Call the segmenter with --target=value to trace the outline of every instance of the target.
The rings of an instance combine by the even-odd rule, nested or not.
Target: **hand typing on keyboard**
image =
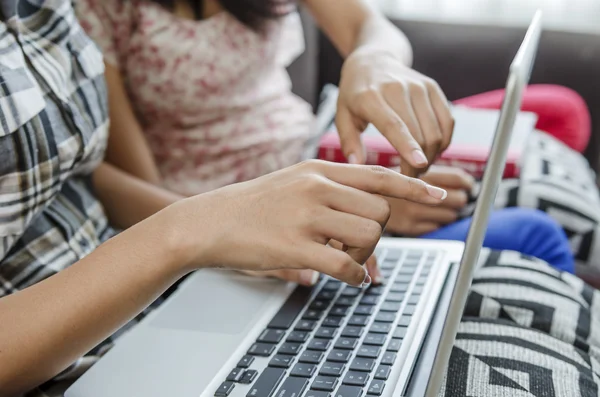
[[[323,273],[352,285],[361,285],[372,281],[363,265],[373,253],[390,216],[390,206],[382,196],[399,198],[430,205],[439,205],[446,196],[446,191],[423,182],[380,167],[364,166],[309,161],[248,182],[229,186],[210,193],[186,199],[166,211],[177,221],[182,252],[189,255],[185,261],[189,271],[199,267],[218,265],[241,270],[270,271],[284,269],[308,269]],[[344,244],[346,250],[338,250],[326,245],[333,239]]]

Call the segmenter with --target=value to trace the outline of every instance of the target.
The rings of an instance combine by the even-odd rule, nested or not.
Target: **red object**
[[[591,132],[591,117],[587,106],[583,98],[576,92],[568,88],[556,85],[531,85],[526,89],[523,99],[522,110],[532,112],[538,115],[537,129],[546,132],[560,140],[573,149],[579,152],[583,152],[587,146]],[[453,103],[475,108],[500,109],[504,94],[504,90],[496,90],[457,100]]]
[[[446,150],[435,163],[441,165],[453,166],[464,170],[476,178],[481,178],[487,161],[488,153],[481,151],[479,147],[474,149],[465,146],[451,150]],[[380,165],[386,167],[396,167],[400,165],[400,157],[398,153],[384,137],[380,136],[363,136],[363,143],[367,150],[366,163],[373,165]],[[337,132],[333,131],[324,135],[320,142],[318,158],[323,160],[344,163],[346,159],[341,149],[339,138]],[[504,178],[516,178],[519,174],[519,153],[509,153],[504,174]]]

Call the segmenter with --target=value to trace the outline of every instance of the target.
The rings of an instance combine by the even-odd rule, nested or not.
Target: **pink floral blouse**
[[[314,120],[310,106],[291,92],[291,83],[286,68],[304,49],[301,23],[297,14],[293,14],[271,25],[266,34],[260,36],[224,12],[202,21],[184,20],[151,2],[136,0],[79,0],[75,3],[82,26],[103,50],[106,62],[120,68],[128,93],[160,170],[165,187],[185,195],[196,194],[236,182],[252,179],[300,161],[306,144],[314,135]]]

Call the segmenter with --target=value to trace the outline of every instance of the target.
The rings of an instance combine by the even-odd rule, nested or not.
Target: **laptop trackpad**
[[[252,278],[231,272],[221,271],[202,271],[202,277],[197,277],[192,281],[192,285],[182,289],[175,298],[165,303],[170,307],[166,307],[150,322],[153,327],[234,335],[245,333],[248,327],[256,320],[257,314],[277,287],[281,288],[281,283],[270,279]]]

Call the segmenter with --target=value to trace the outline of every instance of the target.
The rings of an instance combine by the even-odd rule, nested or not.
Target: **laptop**
[[[382,238],[376,251],[386,281],[384,285],[355,288],[323,275],[315,287],[309,288],[275,280],[251,278],[226,270],[201,270],[189,276],[165,302],[138,325],[119,339],[116,346],[67,390],[65,397],[165,397],[286,397],[437,396],[441,387],[474,272],[477,267],[490,212],[503,171],[513,128],[521,103],[522,93],[529,79],[541,32],[541,15],[538,11],[510,68],[505,97],[467,243],[393,238]]]

